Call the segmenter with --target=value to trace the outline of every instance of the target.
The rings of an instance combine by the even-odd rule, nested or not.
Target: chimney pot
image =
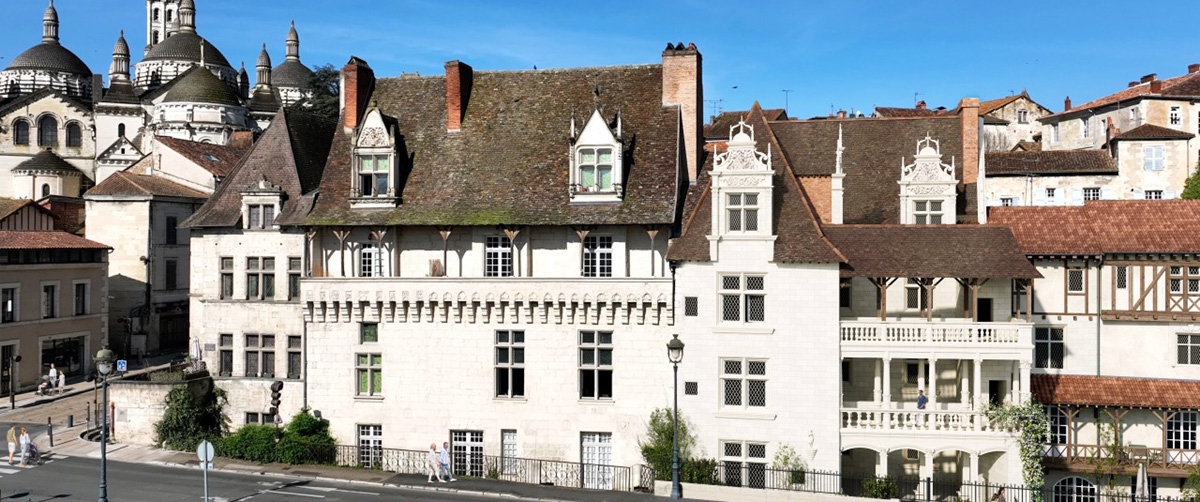
[[[1156,80],[1150,81],[1150,92],[1156,94],[1161,93],[1162,89],[1162,81]]]
[[[1146,83],[1157,80],[1157,75],[1154,73],[1150,74],[1149,74],[1142,76],[1140,82],[1142,83]]]
[[[1200,64],[1190,64],[1188,67],[1188,74],[1200,72]]]
[[[1070,110],[1072,107],[1071,99],[1068,95],[1064,100],[1064,111]]]
[[[457,60],[445,62],[446,80],[447,131],[457,131],[461,129],[462,119],[464,118],[470,95],[473,79],[473,71],[470,66]]]

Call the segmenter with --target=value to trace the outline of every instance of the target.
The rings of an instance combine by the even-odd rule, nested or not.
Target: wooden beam
[[[1156,265],[1157,271],[1151,279],[1150,284],[1146,284],[1145,279],[1145,271],[1143,267],[1141,271],[1142,279],[1141,283],[1142,289],[1139,298],[1129,309],[1136,311],[1145,310],[1144,306],[1147,298],[1153,291],[1154,310],[1157,310],[1157,286],[1162,277],[1168,269],[1168,267]]]

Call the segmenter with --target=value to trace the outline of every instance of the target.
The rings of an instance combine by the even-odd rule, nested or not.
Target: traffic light
[[[282,381],[275,381],[270,385],[271,395],[271,399],[270,403],[271,407],[270,411],[272,415],[278,415],[278,409],[281,403],[281,391],[284,385]]]

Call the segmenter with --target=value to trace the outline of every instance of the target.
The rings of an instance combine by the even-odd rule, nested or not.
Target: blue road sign
[[[127,370],[127,361],[125,360],[119,360],[118,359],[116,368],[118,372],[126,372]]]

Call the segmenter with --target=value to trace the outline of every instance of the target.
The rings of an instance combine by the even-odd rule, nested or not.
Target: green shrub
[[[216,444],[228,429],[228,419],[223,412],[223,407],[227,401],[224,391],[213,386],[197,398],[185,384],[172,387],[166,398],[166,407],[163,417],[155,426],[156,437],[155,441],[159,446],[169,449],[183,451],[194,451],[201,441],[207,440]]]
[[[325,441],[315,441],[289,433],[283,435],[276,446],[276,461],[293,465],[304,464],[332,464],[336,457],[336,445],[333,439],[328,436]]]
[[[278,449],[276,444],[277,430],[274,426],[250,424],[244,426],[235,433],[222,441],[221,455],[233,458],[264,463],[274,462],[278,460]]]
[[[894,499],[898,497],[898,488],[894,479],[887,477],[876,477],[865,479],[862,484],[863,492],[863,496],[868,498],[887,499]]]
[[[710,485],[720,485],[720,478],[718,474],[718,462],[714,459],[689,459],[685,462],[682,462],[680,468],[680,478],[681,482]],[[668,469],[668,480],[671,475]]]
[[[792,485],[799,485],[804,483],[806,478],[805,465],[802,457],[793,447],[788,444],[784,443],[777,450],[772,467],[774,469],[788,472],[788,483]]]
[[[672,410],[665,408],[660,408],[652,411],[644,439],[639,439],[639,444],[644,460],[655,472],[657,480],[669,480],[671,475],[671,466],[673,446],[674,426],[674,419]],[[681,415],[679,421],[679,457],[681,461],[690,458],[695,439],[689,431],[689,422]]]

